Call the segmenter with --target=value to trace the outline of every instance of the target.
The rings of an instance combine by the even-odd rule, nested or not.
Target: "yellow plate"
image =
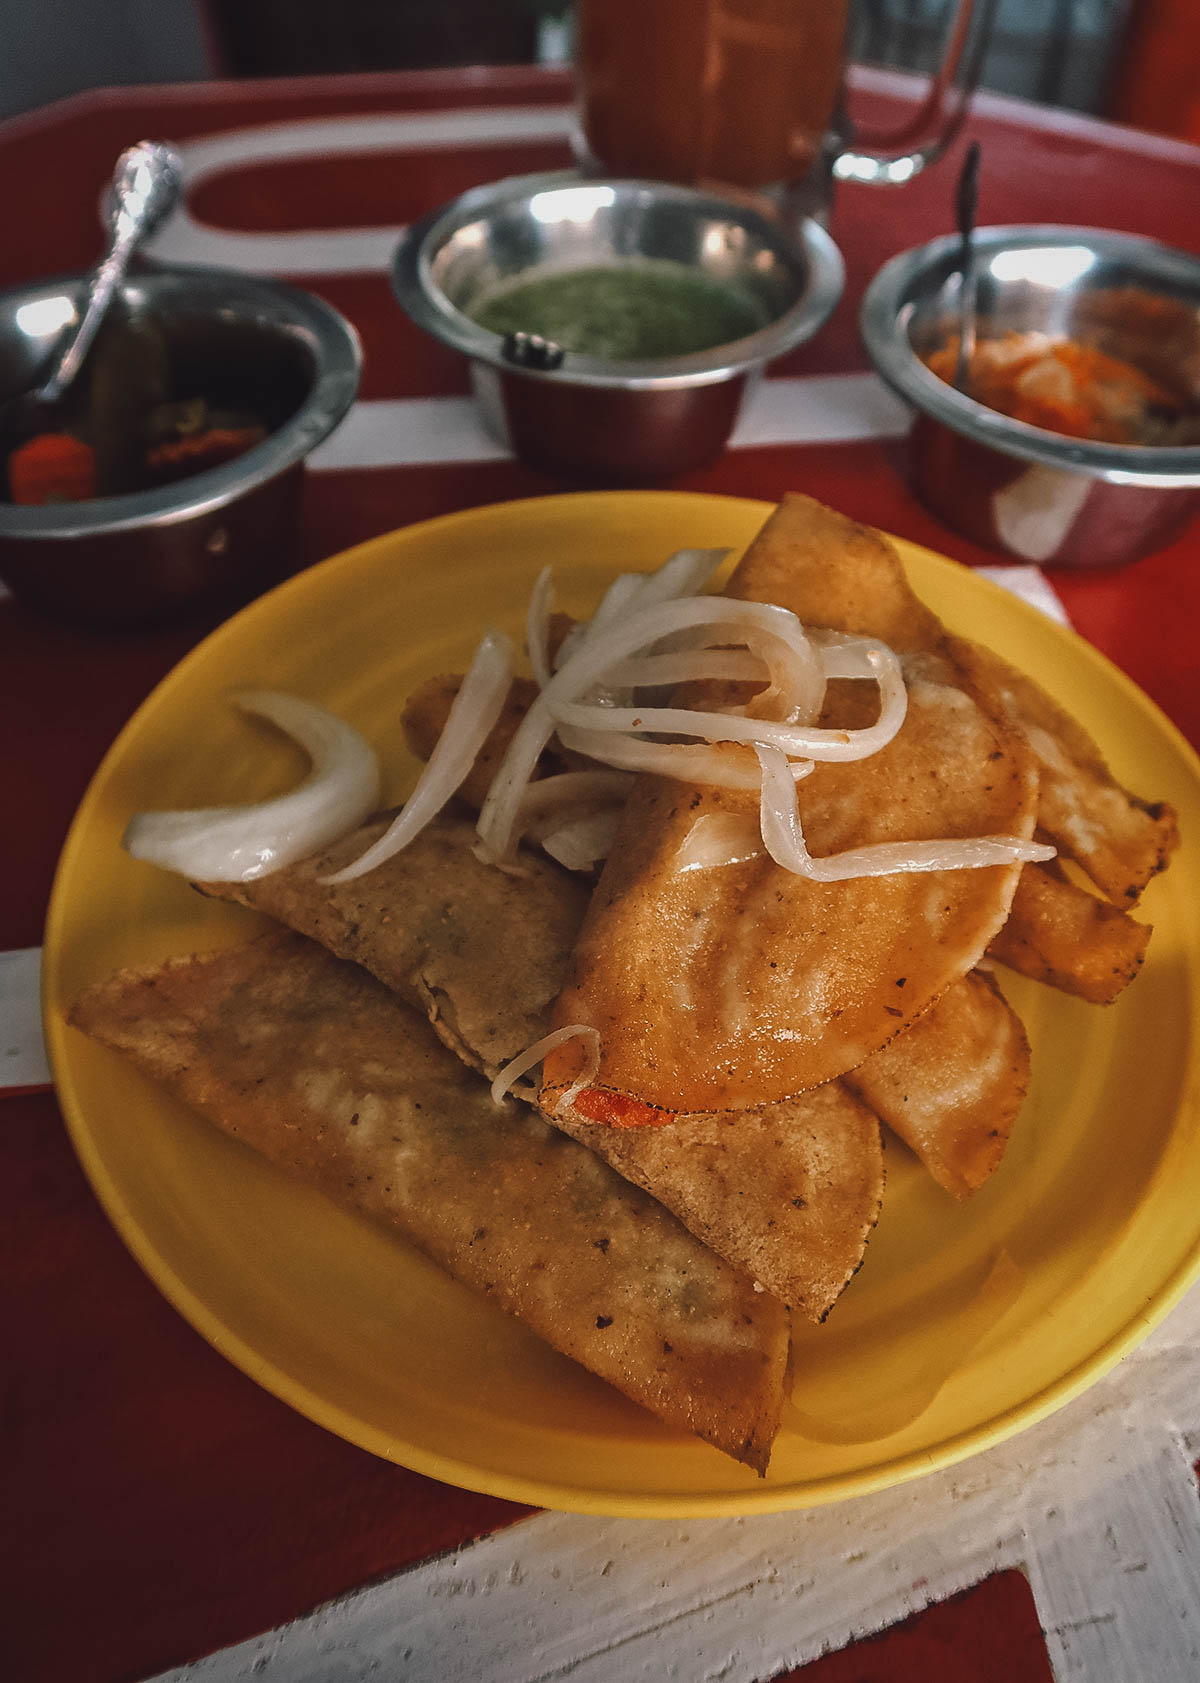
[[[47,1035],[60,1096],[78,1154],[116,1229],[170,1301],[234,1364],[311,1418],[369,1450],[446,1481],[547,1507],[664,1517],[794,1508],[863,1493],[962,1458],[1018,1431],[1082,1391],[1146,1334],[1191,1283],[1200,1265],[1200,1105],[1192,1030],[1200,965],[1200,765],[1183,740],[1143,694],[1082,640],[959,565],[907,544],[900,546],[917,589],[950,624],[1014,658],[1090,726],[1120,778],[1179,807],[1186,848],[1143,901],[1156,930],[1145,972],[1114,1008],[1098,1009],[1013,979],[1009,991],[1034,1043],[1034,1083],[1000,1173],[964,1208],[940,1192],[899,1144],[891,1144],[885,1211],[860,1272],[824,1327],[797,1334],[795,1386],[765,1482],[700,1443],[671,1433],[396,1242],[297,1186],[163,1096],[115,1057],[63,1025],[63,1007],[76,990],[116,966],[229,943],[255,926],[251,915],[200,900],[182,881],[127,859],[118,840],[133,810],[259,798],[288,785],[302,762],[222,704],[223,689],[240,681],[297,690],[351,719],[381,748],[391,794],[401,795],[414,774],[397,724],[402,699],[417,679],[463,667],[482,629],[495,622],[519,634],[527,591],[540,568],[553,562],[563,606],[585,613],[614,569],[653,566],[680,545],[744,547],[770,510],[766,503],[648,491],[560,496],[463,512],[378,538],[301,575],[221,627],[162,683],[119,737],[82,803],[64,851],[51,904],[44,957]]]

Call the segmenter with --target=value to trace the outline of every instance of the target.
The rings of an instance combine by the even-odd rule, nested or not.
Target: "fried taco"
[[[692,1432],[763,1474],[779,1422],[789,1338],[785,1307],[693,1237],[662,1206],[517,1101],[495,1106],[485,1085],[437,1040],[424,1020],[367,973],[301,937],[280,931],[220,953],[179,959],[147,971],[125,970],[84,991],[69,1017],[84,1033],[116,1050],[219,1127],[333,1199],[392,1229],[445,1269],[670,1425]]]

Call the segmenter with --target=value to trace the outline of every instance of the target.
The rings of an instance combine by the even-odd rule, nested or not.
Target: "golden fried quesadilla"
[[[1034,681],[984,647],[955,638],[954,650],[982,689],[1001,706],[1032,747],[1039,766],[1038,828],[1056,844],[1060,855],[1075,861],[1106,900],[1125,908],[1134,903],[1151,878],[1163,869],[1179,842],[1177,816],[1167,802],[1147,803],[1117,783],[1089,733]]]
[[[854,1067],[885,1044],[980,959],[1007,917],[1021,867],[1017,862],[978,870],[908,871],[823,883],[784,869],[763,852],[713,870],[687,868],[685,850],[698,824],[757,817],[753,794],[642,776],[629,796],[552,1018],[554,1025],[585,1024],[599,1032],[600,1064],[593,1086],[676,1111],[751,1108],[812,1088]],[[903,657],[909,704],[902,727],[887,745],[857,763],[820,762],[796,791],[813,856],[887,843],[995,836],[1032,837],[1037,794],[1036,766],[1024,740],[981,697],[947,650],[945,637]],[[841,615],[814,609],[804,568],[793,566],[796,499],[790,499],[767,523],[735,571],[725,594],[791,609],[809,624],[828,625]],[[846,581],[859,633],[899,642],[902,624],[932,619],[908,588],[898,558],[879,535],[850,528],[875,565],[858,571],[826,553],[829,581]],[[583,1053],[578,1040],[553,1053],[545,1067],[548,1094],[578,1079]],[[860,584],[886,568],[892,576],[891,592]],[[860,720],[838,712],[821,723],[853,729]],[[855,685],[830,686],[835,709]]]
[[[997,1169],[1029,1082],[1030,1047],[1022,1025],[991,979],[976,971],[950,987],[905,1033],[842,1078],[845,1084],[909,1145],[940,1185],[960,1199],[977,1189]]]
[[[1057,740],[1073,744],[1074,752],[1065,755],[1042,746],[1039,762],[1039,826],[1047,803],[1059,837],[1072,826],[1066,813],[1089,809],[1085,791],[1100,782],[1102,797],[1095,809],[1115,823],[1117,838],[1106,840],[1098,833],[1091,853],[1120,861],[1114,881],[1125,884],[1117,905],[1070,881],[1057,861],[1023,866],[1006,922],[988,946],[988,956],[1031,979],[1098,1004],[1112,1003],[1139,971],[1152,930],[1122,908],[1134,903],[1147,877],[1164,868],[1177,841],[1176,817],[1167,803],[1146,804],[1116,784],[1087,735],[1073,721]],[[442,676],[419,686],[408,699],[404,713],[406,737],[413,752],[425,760],[433,750],[462,677]],[[496,766],[537,689],[530,681],[516,680],[512,699],[460,793],[467,804],[478,810]],[[1059,731],[1069,716],[1038,689],[1036,701],[1023,702],[1021,715],[1039,719],[1041,729]],[[955,650],[973,672],[984,670],[999,657],[956,639]],[[893,615],[898,630],[912,636],[924,622],[924,610]],[[1046,780],[1060,785],[1058,793],[1046,793]]]
[[[376,817],[310,858],[247,882],[198,884],[203,893],[257,909],[317,941],[340,957],[360,964],[428,1016],[440,1038],[469,1065],[490,1077],[545,1033],[549,1008],[557,993],[586,908],[589,885],[533,849],[523,852],[520,876],[481,865],[474,852],[475,834],[471,824],[451,817],[437,818],[399,854],[359,878],[337,884],[323,880],[356,858],[386,830],[392,814]]]
[[[787,1101],[755,1111],[678,1116],[665,1126],[624,1129],[580,1120],[572,1110],[554,1118],[556,1124],[674,1211],[686,1227],[719,1253],[748,1268],[759,1282],[807,1320],[822,1321],[860,1265],[883,1201],[884,1169],[879,1119],[837,1080]]]
[[[326,1194],[400,1233],[461,1282],[487,1295],[552,1344],[670,1424],[698,1435],[763,1474],[779,1420],[789,1340],[786,1309],[694,1238],[657,1203],[519,1103],[494,1106],[486,1086],[434,1038],[426,1023],[363,970],[338,960],[311,941],[281,931],[220,954],[179,959],[151,971],[125,971],[85,991],[69,1014],[77,1028],[120,1052],[215,1124]]]
[[[1056,860],[1046,864],[1024,866],[1009,918],[989,947],[989,956],[1023,975],[1096,1004],[1111,1004],[1139,972],[1153,929],[1069,880]]]
[[[468,821],[442,817],[403,851],[361,878],[336,883],[324,880],[372,842],[387,820],[375,820],[312,858],[245,884],[206,884],[203,891],[267,913],[362,964],[427,1014],[438,1035],[469,1064],[490,1077],[544,1029],[584,907],[579,882],[558,866],[522,851],[528,874],[508,876],[477,860]],[[883,1163],[876,1107],[836,1080],[783,1103],[756,1111],[675,1117],[664,1127],[617,1129],[590,1121],[571,1106],[549,1118],[671,1209],[689,1229],[808,1319],[822,1319],[860,1264],[883,1197]],[[970,976],[946,991],[941,1006],[914,1024],[926,1065],[911,1112],[902,1104],[883,1114],[943,1185],[960,1197],[980,1163],[997,1164],[1028,1073],[1016,1050],[1012,1014],[995,987]],[[870,1061],[882,1094],[910,1084],[914,1058],[905,1052],[906,1032]],[[1013,1047],[1012,1060],[993,1055],[997,1047]],[[553,929],[553,943],[527,936]]]
[[[1030,678],[984,646],[947,634],[935,616],[917,600],[887,539],[806,497],[789,495],[749,551],[730,586],[762,594],[785,578],[799,618],[845,631],[869,626],[899,651],[927,651],[947,645],[974,685],[1025,739],[1038,764],[1037,829],[1080,866],[1106,900],[1127,910],[1153,875],[1163,869],[1178,841],[1176,816],[1167,802],[1147,803],[1117,783],[1087,730]],[[1086,891],[1067,881],[1057,866],[1027,864],[1004,931],[991,953],[1025,974],[1098,1002],[1107,1002],[1135,972],[1150,931],[1127,918],[1123,924],[1088,907]],[[1101,932],[1111,965],[1093,949],[1090,937]],[[1080,938],[1074,952],[1065,943],[1068,929]],[[1097,987],[1101,970],[1111,979],[1108,991]]]
[[[351,882],[324,881],[373,842],[388,820],[375,820],[311,858],[247,883],[202,885],[205,893],[260,910],[321,943],[342,958],[358,962],[426,1015],[440,1038],[470,1066],[490,1077],[543,1033],[586,907],[586,886],[560,867],[527,849],[521,853],[521,874],[502,873],[476,859],[471,824],[443,816],[392,859]],[[667,1207],[694,1233],[805,1317],[821,1320],[858,1267],[881,1205],[884,1169],[878,1121],[862,1103],[836,1086],[782,1105],[724,1117],[684,1117],[666,1129],[613,1131],[569,1112],[550,1118]]]

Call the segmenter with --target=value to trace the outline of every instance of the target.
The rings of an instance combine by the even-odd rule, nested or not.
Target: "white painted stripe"
[[[452,149],[469,146],[495,147],[567,138],[574,118],[570,106],[532,107],[481,107],[358,117],[343,116],[252,126],[182,143],[179,147],[187,188],[240,166],[334,156]],[[147,242],[146,251],[158,261],[235,267],[252,273],[282,276],[367,273],[386,270],[404,226],[257,233],[223,229],[199,222],[184,201],[160,231]]]
[[[571,105],[480,107],[360,116],[346,115],[249,126],[183,142],[180,147],[188,187],[240,166],[330,156],[534,144],[567,139],[575,121]],[[160,261],[232,266],[260,274],[307,275],[374,272],[387,269],[403,226],[261,233],[223,229],[197,221],[185,201],[146,247]],[[1114,125],[1082,115],[983,93],[976,95],[975,109],[993,119],[1052,134],[1060,134],[1156,159],[1195,164],[1200,150],[1192,144]],[[912,103],[922,96],[922,80],[896,72],[856,66],[851,78],[853,87],[888,93]]]
[[[1151,1339],[1085,1396],[1016,1439],[961,1465],[867,1497],[807,1512],[694,1522],[626,1521],[547,1513],[320,1609],[302,1620],[163,1675],[157,1683],[251,1683],[261,1675],[286,1677],[289,1683],[363,1683],[380,1675],[420,1683],[472,1677],[502,1683],[654,1683],[665,1675],[755,1683],[874,1632],[1007,1566],[1023,1566],[1030,1575],[1058,1681],[1154,1677],[1157,1683],[1193,1683],[1200,1671],[1195,1611],[1200,1602],[1200,1514],[1185,1436],[1200,1426],[1200,1296],[1193,1292]]]
[[[364,401],[354,405],[345,422],[309,457],[309,466],[317,471],[357,468],[384,468],[507,458],[511,453],[487,433],[471,398],[424,398]],[[761,380],[750,393],[730,443],[734,449],[783,444],[840,443],[903,435],[909,426],[909,413],[873,373],[782,378]]]
[[[911,412],[874,374],[865,372],[845,375],[786,377],[761,380],[749,394],[731,440],[732,448],[785,444],[839,443],[904,435],[910,426]]]
[[[354,404],[343,423],[308,457],[308,468],[318,471],[424,466],[511,458],[511,452],[487,434],[474,401],[467,397],[428,397],[424,398],[361,401]]]
[[[1193,142],[1140,129],[1063,107],[1043,105],[1011,95],[980,88],[972,97],[971,112],[1028,132],[1067,135],[1083,140],[1094,146],[1187,165],[1193,168],[1200,166],[1200,148]],[[878,93],[916,104],[923,102],[929,86],[928,79],[884,66],[854,65],[849,69],[849,85],[852,92]]]
[[[0,952],[0,1089],[43,1085],[51,1080],[42,1033],[40,1005],[41,948]]]

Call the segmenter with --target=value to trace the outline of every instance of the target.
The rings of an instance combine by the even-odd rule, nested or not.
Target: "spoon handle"
[[[966,391],[969,383],[971,362],[975,353],[976,333],[974,236],[977,214],[979,173],[981,148],[978,141],[973,141],[968,149],[956,188],[956,222],[960,240],[959,268],[960,274],[959,344],[954,383],[959,390]]]
[[[109,244],[91,279],[85,310],[75,333],[61,350],[51,374],[36,395],[44,403],[55,403],[76,376],[127,269],[136,246],[163,220],[176,203],[181,183],[181,163],[177,153],[163,144],[143,141],[120,156],[114,174]]]

